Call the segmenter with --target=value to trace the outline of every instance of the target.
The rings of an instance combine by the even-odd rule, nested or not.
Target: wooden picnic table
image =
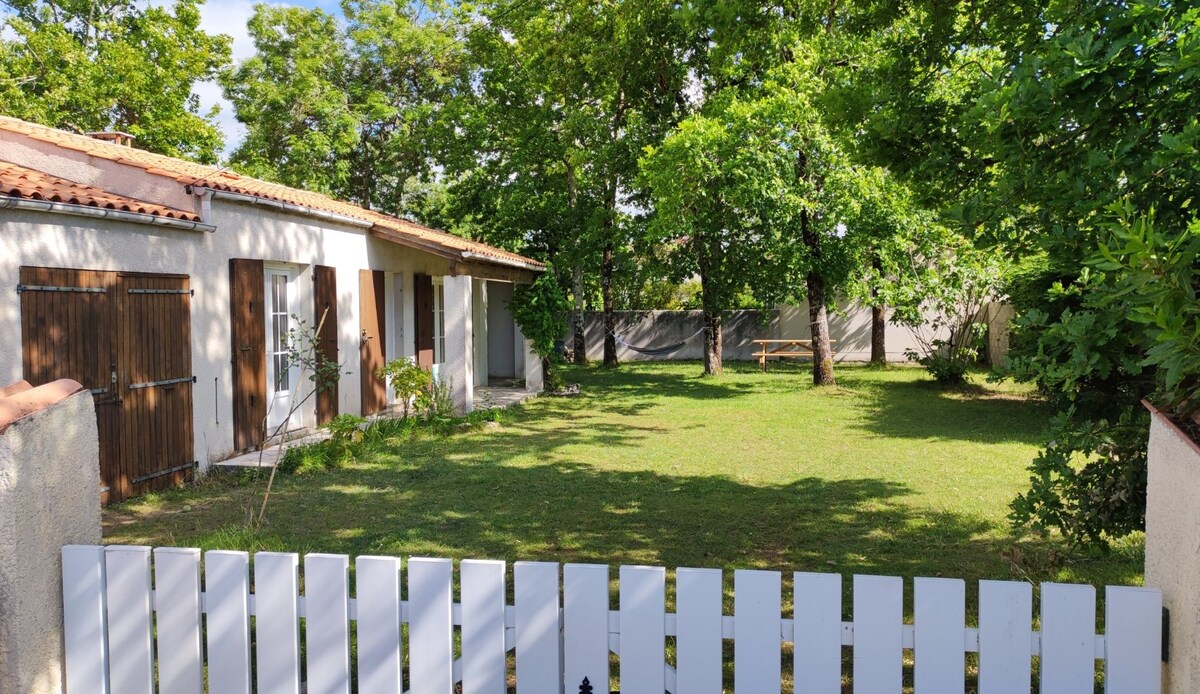
[[[761,370],[765,371],[768,357],[790,358],[809,357],[813,354],[811,339],[757,339],[751,341],[759,349],[752,355],[758,358]],[[831,345],[837,340],[830,340]]]

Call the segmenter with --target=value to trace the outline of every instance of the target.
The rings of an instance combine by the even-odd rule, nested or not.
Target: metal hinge
[[[187,382],[196,383],[196,376],[186,377],[139,383],[129,385],[129,390],[149,388],[152,387],[170,385]]]
[[[198,466],[198,461],[192,461],[192,462],[170,468],[139,477],[133,478],[132,484],[139,484],[160,477],[195,468]]]
[[[1164,606],[1162,609],[1162,631],[1161,636],[1162,644],[1161,661],[1168,664],[1170,652],[1169,649],[1170,625],[1170,609]]]
[[[137,289],[135,288],[127,290],[129,294],[176,295],[194,295],[194,289]]]
[[[62,286],[30,285],[18,284],[16,289],[18,293],[33,291],[40,292],[86,293],[105,293],[107,288],[101,287],[80,287]]]

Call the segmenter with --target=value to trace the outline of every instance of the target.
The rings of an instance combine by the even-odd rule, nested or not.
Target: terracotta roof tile
[[[139,168],[155,175],[171,177],[182,184],[212,188],[335,213],[376,225],[383,231],[458,253],[469,253],[500,261],[507,261],[544,267],[539,261],[371,210],[324,195],[244,176],[228,170],[219,170],[208,166],[111,143],[7,117],[0,116],[0,130],[22,134],[30,138],[104,159]]]
[[[74,182],[0,160],[0,194],[12,197],[100,208],[191,221],[201,221],[198,215],[166,206],[142,201],[119,195],[87,185]]]

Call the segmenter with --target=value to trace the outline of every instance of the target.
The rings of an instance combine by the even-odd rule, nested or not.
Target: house
[[[78,135],[0,116],[0,385],[25,379],[34,385],[73,377],[93,392],[101,438],[102,499],[108,503],[173,484],[196,469],[263,445],[266,432],[301,430],[318,426],[341,412],[366,415],[388,410],[394,397],[374,372],[384,361],[405,356],[434,371],[462,411],[473,409],[476,389],[494,380],[524,381],[527,390],[541,390],[540,362],[527,347],[508,307],[514,284],[528,283],[545,267],[537,261],[324,196],[136,149],[120,134]],[[288,331],[299,327],[298,320],[311,328],[320,324],[319,351],[343,365],[337,387],[307,399],[303,374],[286,359]],[[294,398],[303,403],[290,415]]]

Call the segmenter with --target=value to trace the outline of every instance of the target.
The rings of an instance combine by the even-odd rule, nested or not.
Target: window
[[[288,278],[286,274],[272,272],[270,276],[271,284],[271,293],[269,307],[270,313],[268,319],[272,326],[271,335],[272,339],[269,347],[275,377],[274,388],[275,392],[291,390],[290,376],[291,372],[288,362],[288,341],[290,325],[288,294]]]
[[[434,319],[433,323],[434,331],[434,364],[445,364],[445,317],[444,294],[444,284],[442,278],[433,278],[433,305]]]

